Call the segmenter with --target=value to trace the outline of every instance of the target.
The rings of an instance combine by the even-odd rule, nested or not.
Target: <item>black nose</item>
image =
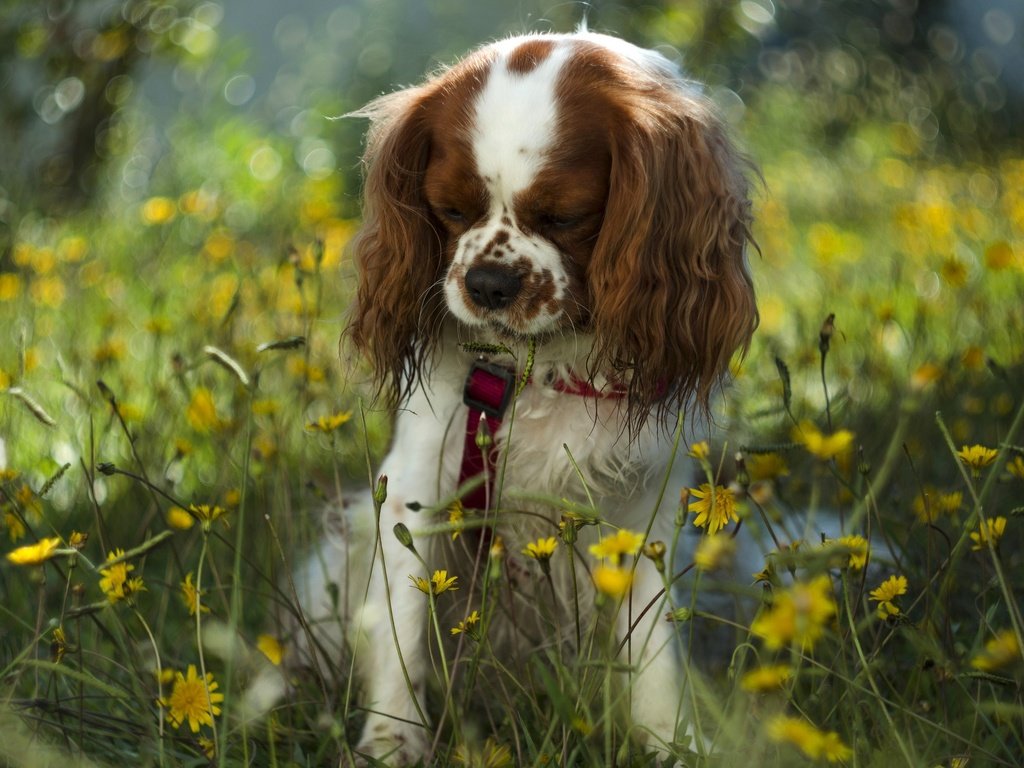
[[[505,308],[511,303],[519,292],[521,287],[521,278],[508,270],[503,268],[478,266],[468,270],[465,276],[465,286],[473,302],[480,307],[493,310]]]

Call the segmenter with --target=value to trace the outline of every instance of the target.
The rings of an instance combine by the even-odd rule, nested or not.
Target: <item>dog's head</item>
[[[586,370],[603,373],[628,385],[631,415],[639,421],[657,404],[680,406],[694,399],[704,405],[735,351],[746,346],[758,321],[743,249],[749,239],[750,209],[742,163],[709,105],[663,56],[606,36],[582,33],[517,37],[483,47],[424,84],[380,98],[358,113],[372,120],[366,151],[364,225],[354,245],[360,281],[350,332],[357,347],[369,356],[381,380],[398,399],[422,373],[443,325],[453,322],[494,340],[586,334],[593,338]]]

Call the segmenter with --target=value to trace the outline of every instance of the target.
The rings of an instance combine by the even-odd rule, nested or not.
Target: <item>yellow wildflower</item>
[[[9,538],[11,542],[18,541],[26,535],[27,531],[21,519],[12,512],[5,512],[3,518],[3,522],[7,529]]]
[[[780,743],[789,743],[796,747],[808,757],[812,759],[824,759],[830,762],[844,762],[852,756],[852,750],[843,743],[837,733],[821,731],[803,719],[778,715],[768,722],[768,735],[771,740]]]
[[[453,764],[469,768],[508,768],[513,764],[511,752],[508,747],[499,744],[489,737],[481,749],[475,749],[463,744],[458,745],[455,749],[452,759]]]
[[[689,511],[697,513],[693,524],[698,527],[706,527],[708,534],[714,534],[726,526],[730,521],[735,522],[739,520],[735,499],[731,491],[723,486],[715,486],[713,490],[710,485],[705,483],[698,488],[690,490],[690,494],[698,499],[688,505]]]
[[[1000,631],[991,639],[986,642],[984,650],[971,661],[971,666],[981,671],[990,672],[1005,667],[1022,658],[1022,650],[1015,633],[1008,628]]]
[[[275,666],[280,665],[284,655],[284,647],[276,637],[268,634],[262,634],[258,636],[256,645],[258,650]]]
[[[522,550],[523,554],[539,561],[545,561],[550,559],[554,553],[558,545],[557,539],[553,536],[552,537],[540,538],[533,542],[528,543],[525,549]]]
[[[6,557],[9,562],[16,565],[38,565],[53,557],[61,542],[59,537],[41,538],[36,544],[23,546],[7,553]]]
[[[895,598],[906,593],[908,589],[908,583],[907,578],[901,575],[890,577],[877,588],[869,593],[870,599],[878,602],[877,612],[878,618],[885,619],[900,614],[900,608],[894,604]]]
[[[144,223],[151,225],[155,225],[167,223],[175,218],[177,211],[177,206],[175,202],[165,197],[150,197],[143,205],[140,211],[140,215]]]
[[[195,615],[197,610],[207,614],[211,609],[202,603],[201,598],[205,593],[198,589],[192,582],[192,574],[190,571],[186,576],[184,581],[180,584],[183,600],[189,611],[189,615]]]
[[[449,515],[448,522],[453,528],[451,536],[453,542],[461,535],[464,516],[464,509],[460,499],[456,499],[448,508]]]
[[[210,532],[213,522],[227,514],[226,510],[219,506],[203,504],[198,505],[192,504],[189,508],[192,513],[200,522],[204,532]],[[227,523],[225,518],[225,524]]]
[[[129,578],[129,573],[135,570],[135,566],[126,561],[122,560],[112,564],[99,566],[103,573],[99,586],[111,603],[128,598],[134,593],[145,589],[142,579],[138,577]],[[124,550],[116,549],[109,552],[107,556],[107,564],[124,556]]]
[[[998,546],[999,542],[1003,535],[1006,527],[1007,521],[1005,517],[999,516],[993,519],[991,517],[980,524],[977,532],[970,533],[970,537],[974,543],[971,550],[979,551],[990,546],[994,548]]]
[[[448,590],[457,590],[457,576],[448,576],[447,570],[435,570],[432,576],[429,580],[420,577],[408,576],[413,582],[413,586],[421,591],[425,594],[439,595]]]
[[[765,454],[750,454],[746,460],[746,465],[751,481],[759,481],[770,480],[789,475],[790,471],[784,458],[779,453],[767,453]]]
[[[189,530],[195,523],[195,518],[184,509],[177,506],[172,506],[168,511],[166,515],[166,521],[169,527],[178,530]]]
[[[725,567],[735,551],[735,540],[730,536],[725,534],[702,536],[694,554],[694,562],[701,571],[713,571]]]
[[[56,626],[52,632],[52,638],[50,646],[51,654],[54,663],[60,664],[67,650],[67,638],[62,626]]]
[[[644,534],[623,529],[619,529],[613,534],[601,538],[598,543],[590,546],[588,551],[595,557],[608,559],[616,566],[624,555],[637,555],[644,542]]]
[[[621,598],[628,592],[632,585],[633,575],[631,568],[612,567],[598,564],[592,571],[592,577],[596,588],[600,593],[616,598]]]
[[[71,535],[68,539],[68,546],[74,549],[79,550],[83,549],[89,538],[89,534],[87,533],[77,531],[73,531]]]
[[[834,540],[835,543],[842,546],[847,550],[848,556],[847,567],[856,570],[862,570],[866,564],[869,551],[868,542],[864,537],[857,535],[847,535]]]
[[[854,434],[848,430],[842,429],[830,435],[824,435],[812,422],[804,420],[793,431],[793,439],[804,446],[811,454],[824,461],[832,460],[849,452],[853,445]]]
[[[997,450],[988,448],[977,444],[972,446],[964,445],[956,454],[961,461],[963,463],[971,469],[972,476],[976,478],[980,476],[980,470],[991,465],[995,460],[998,454]]]
[[[171,694],[160,702],[168,711],[168,719],[174,727],[180,728],[187,719],[191,733],[198,733],[201,725],[213,726],[213,717],[219,716],[221,709],[216,705],[223,701],[225,695],[215,692],[218,686],[211,673],[207,673],[204,680],[197,675],[195,665],[190,664],[185,675],[176,671],[174,684]]]
[[[194,391],[185,415],[193,430],[201,434],[223,430],[228,423],[219,417],[211,391],[204,387],[199,387]]]
[[[743,690],[760,693],[780,689],[792,676],[792,671],[790,667],[783,664],[758,667],[745,674],[740,681],[740,685]]]
[[[792,643],[799,644],[803,650],[809,650],[823,634],[825,626],[836,612],[831,581],[828,575],[820,575],[808,582],[796,582],[789,588],[778,592],[771,607],[760,614],[751,625],[751,632],[762,638],[766,647],[771,650],[778,650]]]
[[[1011,475],[1020,479],[1024,480],[1024,457],[1018,454],[1013,457],[1014,458],[1007,463],[1007,469]]]
[[[216,755],[216,744],[214,740],[206,736],[200,736],[197,740],[198,745],[206,757],[212,760]]]
[[[352,411],[347,411],[343,412],[338,412],[331,415],[321,417],[315,421],[307,424],[305,428],[309,431],[318,431],[327,434],[331,433],[350,420],[352,416]]]
[[[691,445],[689,451],[690,456],[700,461],[705,460],[709,457],[710,453],[709,445],[707,441],[701,441]]]
[[[480,622],[480,616],[478,611],[474,610],[462,621],[459,622],[457,626],[451,628],[450,631],[453,636],[462,633],[467,633],[473,636],[475,627]]]

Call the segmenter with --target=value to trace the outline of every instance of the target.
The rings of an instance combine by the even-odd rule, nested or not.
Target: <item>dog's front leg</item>
[[[410,583],[409,576],[431,578],[416,554],[394,534],[396,525],[402,524],[413,536],[415,548],[429,569],[433,567],[431,537],[417,535],[431,521],[408,507],[412,502],[427,508],[436,503],[443,490],[438,488],[439,462],[443,484],[451,469],[444,466],[444,423],[438,423],[437,411],[408,409],[401,414],[396,425],[393,447],[382,466],[382,474],[387,477],[387,496],[380,508],[377,558],[370,578],[366,615],[372,616],[367,629],[368,641],[364,646],[365,656],[357,661],[364,683],[362,702],[368,713],[362,736],[355,750],[395,767],[412,765],[427,753],[431,735],[423,701],[428,673],[426,642],[427,620],[426,597]]]

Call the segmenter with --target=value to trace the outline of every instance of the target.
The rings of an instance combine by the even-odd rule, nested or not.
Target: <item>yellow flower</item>
[[[175,202],[165,197],[151,197],[143,205],[140,211],[141,218],[147,225],[154,225],[167,223],[175,218],[177,211],[177,206]]]
[[[53,557],[61,542],[59,537],[42,538],[35,544],[20,547],[6,554],[8,561],[16,565],[38,565]]]
[[[189,530],[195,523],[195,518],[182,508],[177,506],[172,506],[168,511],[166,517],[167,524],[172,528],[178,530]]]
[[[202,736],[197,739],[197,743],[206,757],[212,760],[216,755],[216,744],[214,740],[206,736]]]
[[[352,411],[345,411],[326,416],[321,417],[315,421],[307,424],[306,429],[310,431],[318,431],[326,434],[332,432],[350,420],[352,416]]]
[[[1018,455],[1013,456],[1015,457],[1007,463],[1007,469],[1011,475],[1024,480],[1024,456]]]
[[[277,638],[268,634],[262,634],[258,636],[256,646],[275,667],[280,665],[284,655],[284,648]]]
[[[631,568],[612,567],[598,564],[592,571],[592,576],[596,589],[602,594],[616,598],[621,598],[628,592],[632,585],[633,575]]]
[[[739,520],[734,496],[729,489],[723,486],[715,486],[713,491],[709,484],[702,484],[698,489],[690,489],[690,494],[699,500],[689,503],[689,511],[697,513],[693,524],[698,527],[706,527],[709,534],[714,534],[726,526],[730,521],[735,522]]]
[[[776,453],[767,453],[765,454],[752,454],[745,460],[749,476],[752,481],[770,480],[791,474],[783,456]]]
[[[456,626],[451,628],[450,631],[453,636],[462,633],[468,633],[472,636],[474,634],[473,630],[480,621],[479,611],[475,610]]]
[[[56,626],[52,632],[52,638],[50,646],[51,653],[54,663],[59,664],[62,660],[67,650],[67,642],[66,635],[62,626]]]
[[[198,677],[195,666],[190,664],[185,675],[176,671],[173,689],[169,696],[161,700],[161,704],[168,710],[168,717],[173,727],[180,728],[187,719],[191,733],[198,733],[201,725],[213,726],[213,717],[219,716],[221,709],[217,705],[224,700],[223,694],[215,692],[218,686],[211,673],[207,673],[204,680]]]
[[[796,582],[791,587],[776,594],[772,606],[760,614],[751,625],[751,632],[762,638],[766,647],[771,650],[777,650],[792,643],[799,644],[803,650],[810,650],[824,632],[825,626],[836,612],[831,581],[828,575],[820,575],[808,582]]]
[[[1022,650],[1015,633],[1009,629],[1000,630],[992,639],[987,641],[983,652],[971,660],[971,666],[982,671],[989,672],[1009,665],[1022,658]]]
[[[194,431],[203,434],[224,429],[228,425],[218,414],[212,394],[208,388],[199,387],[194,391],[186,413],[187,420]]]
[[[853,444],[854,434],[848,430],[842,429],[830,435],[824,435],[812,422],[804,420],[795,428],[792,435],[795,442],[802,444],[811,454],[824,461],[828,461],[849,452]]]
[[[701,441],[696,443],[695,443],[690,446],[689,455],[698,460],[706,460],[710,454],[710,449],[707,441]]]
[[[878,618],[885,619],[900,614],[900,608],[894,604],[895,598],[906,593],[908,589],[908,583],[907,578],[901,575],[890,577],[877,588],[869,593],[870,599],[878,602],[877,612]]]
[[[972,475],[976,478],[980,476],[980,470],[991,465],[995,460],[998,454],[997,450],[978,445],[968,446],[964,445],[960,451],[956,454],[961,461],[972,470]]]
[[[796,747],[811,759],[823,758],[829,762],[844,762],[852,756],[852,750],[844,744],[836,732],[823,732],[803,719],[778,715],[768,722],[768,735],[771,740],[780,743],[789,743]]]
[[[990,546],[994,548],[997,547],[1006,527],[1007,521],[1005,517],[999,516],[994,519],[990,518],[984,521],[979,527],[978,531],[970,533],[970,537],[974,543],[972,546],[972,551],[979,551]]]
[[[195,615],[198,610],[204,613],[208,613],[211,609],[207,606],[202,604],[201,598],[205,593],[197,589],[192,582],[192,572],[186,574],[185,580],[180,585],[183,599],[189,611],[189,615]]]
[[[421,591],[425,594],[439,595],[448,590],[457,590],[457,576],[448,577],[447,570],[435,570],[430,580],[410,575],[409,577],[413,582],[413,586]]]
[[[128,598],[134,593],[145,589],[142,579],[138,577],[130,578],[128,574],[134,570],[135,566],[123,560],[110,565],[106,564],[99,567],[104,573],[98,584],[111,603]],[[124,556],[124,550],[116,549],[107,554],[107,564]]]
[[[644,535],[624,529],[619,529],[613,534],[601,538],[598,543],[590,546],[588,551],[595,557],[609,559],[616,566],[624,555],[637,555],[644,542]]]
[[[213,522],[227,514],[227,511],[220,506],[203,504],[199,505],[192,504],[189,508],[193,514],[200,522],[204,532],[210,532]],[[227,523],[225,518],[225,524]]]
[[[22,287],[22,282],[19,274],[8,272],[0,273],[0,301],[10,301],[16,299],[20,294]]]
[[[866,565],[869,549],[867,540],[858,535],[847,535],[834,540],[835,543],[840,545],[847,550],[848,557],[847,566],[854,570],[861,570]]]
[[[735,551],[735,541],[731,536],[724,534],[719,535],[702,536],[694,554],[694,561],[698,568],[704,571],[713,571],[726,566]]]
[[[553,537],[540,538],[533,542],[528,543],[525,549],[522,550],[523,554],[539,561],[545,561],[550,559],[558,546],[557,538]]]
[[[77,531],[73,531],[68,540],[68,546],[74,549],[79,550],[83,549],[89,538],[89,534]]]
[[[460,499],[456,499],[448,508],[449,515],[448,522],[453,528],[451,536],[453,542],[461,535],[464,516],[464,509]]]
[[[790,667],[781,664],[758,667],[745,674],[739,682],[742,689],[751,692],[765,692],[781,688],[792,676],[792,671]]]
[[[11,542],[18,541],[26,535],[27,531],[20,518],[12,512],[6,512],[3,518],[3,522],[7,529],[9,538]]]
[[[498,744],[492,738],[488,738],[481,749],[475,749],[463,744],[457,745],[452,758],[453,764],[469,768],[508,768],[513,764],[512,755],[508,747]]]

